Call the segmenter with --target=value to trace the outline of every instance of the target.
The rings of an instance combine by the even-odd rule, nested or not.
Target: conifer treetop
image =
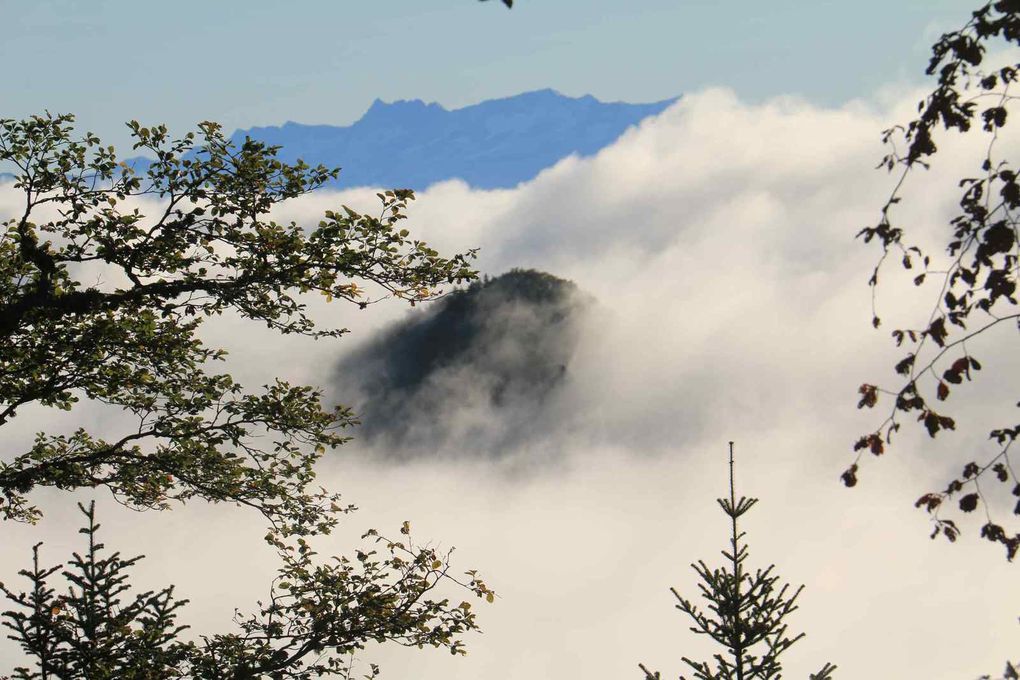
[[[707,635],[726,651],[714,655],[710,661],[696,661],[683,655],[682,660],[693,672],[694,680],[778,680],[781,676],[780,655],[806,634],[789,632],[786,618],[798,608],[796,602],[804,587],[781,583],[773,565],[751,571],[745,566],[749,553],[737,521],[757,503],[758,499],[741,496],[737,498],[735,488],[733,442],[729,442],[729,498],[717,499],[721,508],[730,519],[731,529],[729,548],[720,551],[724,558],[723,566],[711,568],[701,559],[691,565],[700,578],[699,589],[708,606],[701,608],[672,588],[672,592],[677,601],[676,607],[692,620],[691,630],[698,635]],[[827,662],[818,672],[809,676],[810,680],[830,680],[837,667]],[[652,672],[643,664],[638,664],[648,680],[662,680],[659,671]]]

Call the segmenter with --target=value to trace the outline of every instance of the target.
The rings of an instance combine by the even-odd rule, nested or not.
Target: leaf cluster
[[[863,241],[880,243],[883,253],[869,281],[874,292],[884,263],[896,258],[904,269],[915,271],[914,284],[920,286],[935,279],[939,291],[924,325],[891,331],[895,344],[908,350],[893,368],[902,381],[893,390],[866,383],[860,387],[859,408],[876,408],[881,394],[888,397],[889,414],[876,430],[860,436],[853,447],[859,454],[841,477],[847,486],[855,486],[863,452],[882,455],[906,416],[914,418],[932,438],[957,427],[956,419],[944,410],[946,401],[982,369],[982,362],[969,351],[967,342],[988,331],[1020,327],[1016,293],[1020,252],[1017,215],[1020,208],[1020,180],[1012,163],[998,152],[997,142],[1017,96],[1011,92],[1020,73],[1020,63],[989,70],[983,68],[988,44],[995,39],[1020,46],[1020,4],[1014,0],[994,0],[977,9],[963,29],[944,34],[933,47],[927,73],[936,77],[936,87],[918,106],[918,117],[907,125],[886,130],[883,139],[892,149],[879,166],[899,173],[899,180],[881,212],[879,222],[858,232]],[[904,229],[893,222],[894,209],[900,201],[900,191],[910,173],[919,167],[926,168],[938,149],[934,140],[939,129],[988,135],[987,149],[978,173],[960,180],[959,214],[951,220],[944,258],[938,258],[907,242]],[[1020,424],[1010,423],[989,433],[999,448],[984,464],[968,463],[963,476],[950,482],[943,491],[926,493],[916,504],[931,513],[934,524],[933,538],[941,534],[953,542],[960,533],[955,523],[938,516],[948,498],[961,492],[958,508],[971,513],[984,496],[978,481],[991,471],[1002,483],[1014,478],[1008,449],[1020,433]],[[981,531],[983,537],[1003,545],[1011,561],[1020,547],[1020,531],[1008,530],[989,516]],[[874,327],[881,325],[877,311],[873,316]],[[900,137],[906,145],[901,151],[896,142]]]
[[[282,202],[314,190],[340,171],[278,161],[276,148],[249,139],[235,147],[214,123],[200,123],[198,132],[174,141],[163,126],[148,128],[130,123],[135,148],[155,157],[142,176],[118,161],[114,151],[89,133],[79,140],[72,135],[72,117],[47,115],[20,121],[0,119],[0,160],[19,169],[14,187],[24,194],[24,210],[3,222],[0,250],[0,427],[30,403],[70,410],[82,399],[114,407],[133,416],[137,424],[118,438],[101,439],[83,428],[70,434],[40,433],[28,450],[0,464],[0,513],[7,518],[33,521],[39,513],[25,498],[33,487],[106,487],[131,508],[158,508],[194,497],[252,506],[289,534],[325,530],[334,522],[328,512],[337,497],[309,490],[316,459],[345,440],[340,431],[356,421],[346,407],[322,408],[319,390],[279,381],[249,393],[228,374],[210,370],[226,353],[202,344],[197,332],[204,319],[229,312],[281,332],[333,338],[345,330],[318,327],[306,313],[305,295],[315,293],[364,306],[370,303],[367,285],[412,303],[437,297],[441,285],[473,279],[469,252],[447,259],[400,227],[413,192],[399,189],[378,194],[382,204],[379,216],[362,215],[345,206],[327,213],[314,229],[272,221],[269,211]],[[105,282],[84,279],[84,266],[99,267]],[[152,215],[142,214],[138,205],[157,205]]]
[[[463,654],[462,634],[477,628],[470,603],[455,605],[437,594],[444,584],[491,601],[495,595],[473,571],[459,577],[450,572],[449,554],[412,543],[406,522],[402,542],[381,539],[354,558],[317,559],[308,538],[331,530],[353,506],[341,504],[339,495],[315,485],[315,463],[345,440],[343,430],[357,421],[346,406],[323,407],[320,390],[279,380],[249,392],[228,373],[213,370],[227,353],[205,345],[198,334],[205,319],[227,313],[282,333],[332,339],[346,330],[319,327],[307,313],[307,296],[317,294],[363,307],[388,295],[414,303],[439,297],[443,285],[474,280],[470,251],[447,259],[400,227],[414,193],[400,189],[380,192],[381,212],[373,217],[340,205],[311,228],[273,220],[273,209],[336,178],[339,170],[280,162],[276,148],[250,139],[234,145],[215,123],[201,123],[197,132],[173,140],[165,127],[129,123],[136,149],[156,159],[138,174],[93,135],[74,136],[72,116],[47,114],[23,120],[0,120],[0,162],[14,167],[23,207],[2,222],[0,262],[0,428],[28,408],[76,409],[83,401],[114,410],[131,421],[119,435],[102,437],[88,428],[38,433],[27,448],[0,462],[0,518],[34,522],[40,514],[28,497],[33,488],[106,488],[117,501],[133,509],[163,509],[195,498],[256,508],[269,522],[268,540],[281,564],[267,600],[235,618],[236,632],[185,639],[172,587],[131,595],[127,572],[139,559],[104,553],[92,507],[84,508],[89,549],[63,567],[41,567],[37,544],[32,568],[20,572],[31,584],[24,592],[0,586],[14,607],[2,615],[5,624],[35,666],[17,669],[17,678],[124,678],[297,679],[350,675],[355,653],[372,642],[441,647]]]
[[[357,559],[338,557],[322,562],[304,539],[288,542],[275,534],[270,537],[283,562],[266,601],[259,603],[254,614],[235,614],[237,632],[184,639],[185,626],[177,625],[177,613],[188,601],[175,599],[172,587],[131,595],[127,571],[142,558],[125,559],[117,552],[108,555],[98,537],[93,505],[80,507],[87,520],[80,532],[87,537],[87,551],[75,553],[67,568],[40,566],[39,545],[33,549],[33,568],[19,572],[31,585],[23,592],[0,586],[13,608],[3,613],[4,625],[34,665],[16,668],[13,677],[19,680],[54,678],[99,680],[130,679],[145,680],[168,679],[239,680],[246,679],[305,680],[318,677],[352,677],[354,655],[370,642],[447,648],[454,654],[465,654],[459,635],[478,628],[469,602],[454,606],[433,594],[443,581],[456,581],[476,595],[492,601],[494,594],[472,571],[465,582],[450,574],[449,554],[413,543],[408,527],[404,541],[390,541],[370,532],[379,548],[357,553]],[[58,570],[67,588],[60,593],[52,580]],[[379,671],[373,665],[371,678]]]
[[[1016,664],[1011,662],[1006,662],[1005,669],[1001,677],[1001,680],[1016,680],[1020,679],[1020,664]],[[992,680],[992,676],[987,674],[981,676],[979,680]]]

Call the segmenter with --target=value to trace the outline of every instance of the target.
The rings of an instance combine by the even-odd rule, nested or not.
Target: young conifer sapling
[[[781,676],[780,655],[805,635],[790,633],[785,619],[797,608],[796,602],[804,586],[793,589],[774,574],[775,565],[752,571],[746,567],[748,549],[737,521],[757,503],[757,498],[735,497],[733,442],[729,442],[729,498],[717,499],[720,506],[731,521],[730,549],[721,551],[725,560],[722,567],[710,568],[701,560],[691,565],[700,578],[699,590],[707,603],[706,608],[700,608],[671,588],[679,609],[692,620],[691,630],[700,635],[707,635],[726,651],[714,654],[711,661],[695,661],[685,656],[681,658],[692,671],[694,680],[778,680]],[[809,676],[811,680],[830,680],[836,667],[827,662],[818,672]],[[644,664],[638,664],[648,680],[661,680],[661,673],[649,671]]]

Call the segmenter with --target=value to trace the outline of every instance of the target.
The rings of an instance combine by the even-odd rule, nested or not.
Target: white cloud
[[[486,635],[472,639],[466,660],[428,652],[382,649],[366,654],[392,678],[638,678],[639,660],[671,677],[682,671],[680,657],[704,649],[672,606],[669,585],[692,597],[697,592],[688,564],[699,557],[713,562],[726,541],[724,521],[713,500],[725,490],[725,441],[737,440],[739,488],[763,501],[746,522],[755,564],[775,562],[787,580],[808,585],[791,626],[810,635],[788,653],[788,677],[804,677],[827,659],[841,665],[840,677],[971,677],[997,669],[1016,650],[1019,589],[997,549],[970,539],[954,547],[926,540],[926,519],[910,503],[959,466],[961,445],[977,451],[985,430],[1012,414],[998,407],[1019,369],[1010,340],[990,338],[983,360],[998,382],[983,376],[958,409],[973,434],[934,441],[909,431],[882,461],[865,460],[861,486],[848,492],[838,482],[855,436],[875,425],[879,414],[855,411],[857,384],[888,379],[895,355],[885,332],[871,331],[867,276],[877,254],[852,239],[855,231],[874,220],[892,181],[873,168],[881,154],[878,131],[911,115],[916,95],[879,108],[858,102],[826,110],[789,98],[748,106],[724,90],[694,93],[591,159],[568,158],[517,189],[483,192],[452,181],[424,191],[411,211],[411,227],[448,252],[481,246],[480,268],[495,275],[513,266],[540,268],[572,280],[599,300],[555,408],[560,415],[545,444],[563,457],[564,464],[521,476],[468,461],[424,461],[399,467],[371,466],[340,452],[322,468],[323,480],[363,508],[354,525],[391,526],[410,517],[419,533],[457,546],[461,564],[479,567],[502,598],[481,613]],[[146,551],[145,579],[175,581],[193,601],[191,616],[198,629],[224,624],[231,608],[260,596],[264,575],[257,518],[235,509],[194,507],[168,514],[125,517],[104,507],[125,552]],[[236,342],[238,322],[225,320],[210,328],[209,340],[230,345],[233,363],[251,382],[268,366],[295,379],[316,381],[338,347],[245,330],[245,343]],[[908,187],[903,216],[919,229],[938,233],[956,200],[953,179],[973,167],[972,142],[947,142],[935,170]],[[363,312],[324,304],[315,310],[363,338],[403,312],[396,302]],[[368,210],[375,192],[356,191],[303,198],[280,213],[306,219],[342,202]],[[910,323],[920,300],[892,284],[879,297],[887,327]],[[38,531],[18,530],[14,543],[27,545],[41,534],[67,543],[69,512],[57,513]],[[17,551],[8,551],[3,560],[9,572]],[[346,533],[327,543],[341,551]]]

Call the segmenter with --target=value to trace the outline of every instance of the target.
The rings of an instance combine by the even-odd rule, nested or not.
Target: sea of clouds
[[[435,651],[371,648],[363,655],[392,679],[640,678],[639,661],[671,678],[683,670],[680,656],[707,657],[711,647],[690,633],[667,588],[696,596],[691,561],[717,562],[728,527],[714,500],[726,492],[726,442],[736,441],[738,490],[762,501],[746,519],[753,565],[775,564],[784,579],[807,586],[790,626],[809,635],[786,654],[787,677],[805,677],[827,660],[838,664],[843,678],[970,677],[999,670],[1020,640],[1020,588],[999,547],[979,542],[973,523],[961,545],[928,540],[928,518],[911,506],[918,495],[942,484],[967,461],[991,453],[984,433],[1014,417],[1019,363],[1012,334],[984,337],[970,349],[985,364],[984,376],[948,401],[961,431],[934,441],[908,425],[885,458],[864,460],[857,489],[844,489],[837,478],[853,458],[851,443],[886,414],[855,409],[860,383],[893,384],[890,328],[923,325],[938,290],[910,287],[909,278],[890,269],[876,300],[884,325],[873,331],[868,277],[879,253],[853,239],[856,231],[874,222],[895,178],[873,168],[883,154],[879,131],[910,118],[920,92],[896,93],[825,109],[789,97],[749,105],[727,90],[694,92],[591,158],[570,157],[513,190],[477,191],[454,179],[431,187],[412,205],[408,227],[444,252],[481,248],[477,267],[493,276],[514,267],[536,268],[573,281],[594,299],[565,380],[517,454],[493,463],[484,438],[451,437],[432,455],[394,465],[357,439],[323,462],[320,481],[362,508],[336,535],[318,543],[322,553],[353,552],[353,540],[366,528],[393,529],[409,518],[418,537],[456,548],[456,564],[480,569],[500,597],[493,606],[479,602],[484,635],[470,637],[466,659]],[[109,545],[149,556],[136,570],[146,588],[172,581],[191,602],[184,617],[200,632],[227,628],[234,606],[244,609],[264,593],[274,567],[258,517],[243,509],[197,504],[167,513],[130,514],[97,493]],[[337,343],[284,338],[231,318],[208,324],[205,340],[231,350],[229,369],[253,387],[275,376],[324,386],[342,355],[408,313],[397,301],[364,309],[311,302],[318,319],[353,331]],[[901,218],[923,244],[943,233],[957,199],[956,179],[976,169],[983,148],[974,139],[947,140],[931,171],[907,184]],[[65,497],[42,493],[48,514],[38,527],[6,527],[0,578],[10,583],[34,542],[45,539],[44,555],[56,561],[77,545],[75,510]],[[341,203],[372,210],[375,189],[317,193],[280,207],[278,218],[312,222]],[[18,418],[16,436],[50,424],[38,413]],[[0,205],[7,214],[17,203],[12,191],[0,188]],[[110,418],[82,410],[75,419]]]

